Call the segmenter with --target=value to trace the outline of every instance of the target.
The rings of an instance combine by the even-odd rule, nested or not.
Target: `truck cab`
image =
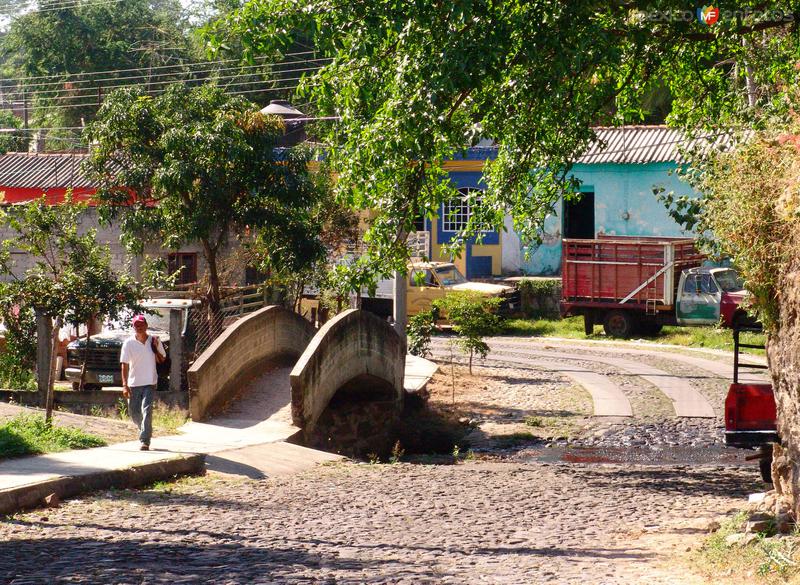
[[[740,307],[746,295],[742,281],[735,270],[728,268],[697,267],[683,270],[680,277],[676,302],[676,320],[679,325],[715,325],[721,321],[725,326],[733,328],[734,323],[743,324],[747,313]]]
[[[407,315],[411,316],[430,309],[433,301],[445,297],[449,292],[466,291],[475,292],[488,297],[503,297],[504,305],[501,310],[512,311],[517,308],[518,301],[515,288],[510,286],[481,282],[475,282],[467,280],[453,263],[445,262],[412,262],[408,267],[408,274],[406,278],[407,290]]]
[[[72,383],[73,390],[79,390],[81,374],[85,355],[86,361],[86,368],[83,389],[87,391],[98,391],[107,386],[122,386],[122,380],[119,360],[122,346],[125,340],[134,335],[133,329],[120,322],[107,322],[100,333],[91,336],[88,345],[85,337],[74,340],[67,347],[67,365],[64,376]],[[147,299],[141,303],[146,311],[149,334],[160,339],[167,353],[167,361],[157,366],[159,390],[166,390],[168,386],[168,377],[170,369],[169,352],[170,324],[170,311],[175,310],[181,311],[182,331],[185,332],[188,322],[188,311],[199,302],[194,299]]]

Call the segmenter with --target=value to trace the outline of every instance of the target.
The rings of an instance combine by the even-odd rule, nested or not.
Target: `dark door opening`
[[[570,201],[564,201],[563,206],[563,233],[565,238],[574,238],[593,239],[595,236],[595,228],[594,205],[595,201],[594,192],[582,192],[579,199]]]

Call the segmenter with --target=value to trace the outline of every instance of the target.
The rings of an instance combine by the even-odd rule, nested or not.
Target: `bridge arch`
[[[302,353],[313,337],[315,331],[313,325],[299,315],[280,306],[268,306],[249,315],[232,324],[205,350],[188,370],[189,392],[189,408],[192,421],[204,420],[217,406],[226,402],[238,392],[244,381],[258,374],[272,361],[284,358],[294,359]]]
[[[300,357],[290,375],[293,423],[302,429],[307,443],[313,446],[331,448],[324,442],[334,437],[338,443],[351,446],[347,450],[354,454],[360,451],[359,445],[390,440],[392,423],[397,420],[402,410],[404,393],[403,385],[406,351],[405,342],[386,321],[369,312],[361,310],[347,310],[328,321],[317,333]]]

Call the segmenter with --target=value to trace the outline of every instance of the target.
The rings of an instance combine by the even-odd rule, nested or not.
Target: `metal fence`
[[[190,363],[211,345],[215,339],[221,335],[225,328],[238,319],[267,305],[269,300],[266,290],[258,290],[262,287],[256,285],[244,287],[240,287],[225,290],[226,296],[222,299],[220,312],[213,316],[209,313],[207,306],[203,304],[193,308],[189,314],[189,326],[187,330],[187,345]]]

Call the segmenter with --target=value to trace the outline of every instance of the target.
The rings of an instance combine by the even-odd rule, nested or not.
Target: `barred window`
[[[442,231],[447,232],[456,232],[465,228],[471,215],[471,209],[467,197],[472,191],[481,191],[478,189],[464,188],[458,190],[463,196],[459,199],[443,203],[442,210]],[[480,195],[475,199],[480,202]]]

